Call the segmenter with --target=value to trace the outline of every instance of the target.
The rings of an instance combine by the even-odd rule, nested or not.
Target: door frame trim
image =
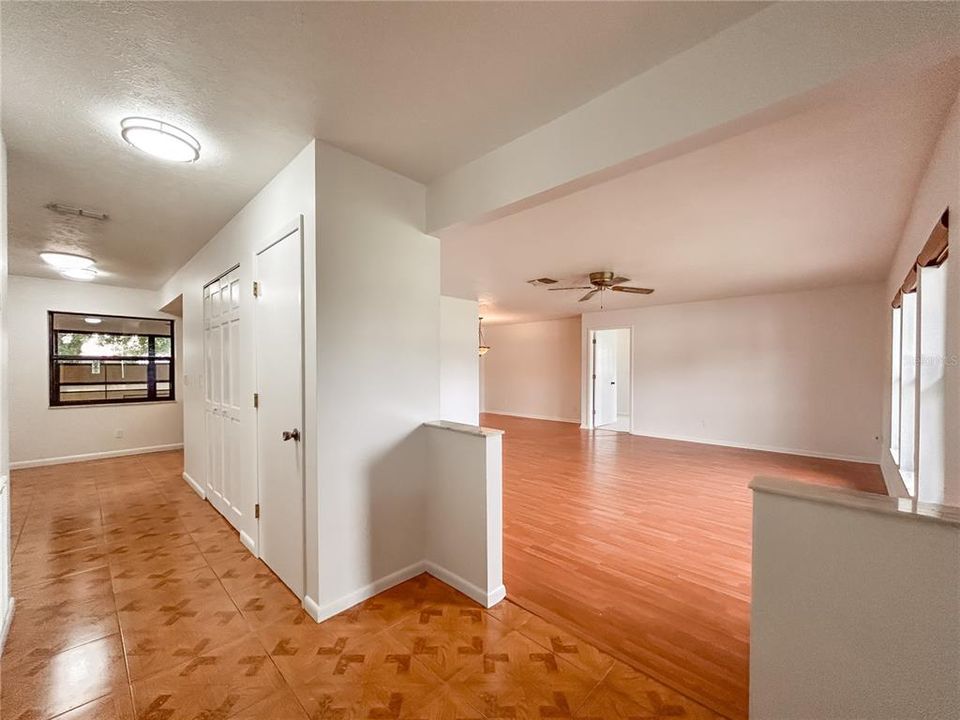
[[[625,330],[629,332],[629,365],[628,376],[630,380],[629,404],[630,414],[630,427],[628,433],[633,433],[635,411],[634,392],[634,327],[630,325],[614,325],[588,328],[585,340],[586,344],[587,372],[584,378],[585,385],[586,409],[584,420],[581,425],[582,429],[597,430],[594,423],[596,395],[595,390],[596,381],[594,377],[596,356],[596,347],[594,341],[598,332],[612,330]]]
[[[305,419],[306,414],[305,403],[306,359],[305,336],[305,288],[304,215],[299,213],[295,218],[270,235],[268,241],[253,252],[252,274],[254,282],[259,282],[259,271],[258,258],[265,252],[295,233],[299,233],[300,277],[300,365],[301,369],[300,386],[300,423],[301,432],[300,449],[301,455],[300,470],[301,522],[302,572],[299,598],[302,602],[306,596],[307,566],[306,460],[307,449],[310,445],[306,434]],[[261,498],[260,455],[259,450],[260,437],[259,414],[254,410],[256,436],[255,459],[256,493],[254,503],[259,505]],[[262,518],[256,518],[256,535],[257,557],[262,557]],[[260,393],[259,370],[255,345],[253,355],[254,392]],[[259,337],[256,298],[254,298],[254,306],[252,326],[254,343],[257,343]]]

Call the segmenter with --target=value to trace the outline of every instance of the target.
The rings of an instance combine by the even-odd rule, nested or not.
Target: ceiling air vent
[[[81,217],[102,221],[107,221],[110,217],[106,214],[87,209],[56,203],[48,203],[44,207],[59,214]]]

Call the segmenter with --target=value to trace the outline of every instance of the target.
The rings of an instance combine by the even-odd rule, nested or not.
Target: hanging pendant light
[[[480,316],[478,326],[478,352],[479,356],[483,356],[490,350],[490,346],[485,345],[483,336],[482,331],[482,323],[483,317]]]

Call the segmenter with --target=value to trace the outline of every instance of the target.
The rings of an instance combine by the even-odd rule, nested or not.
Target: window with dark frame
[[[174,320],[163,319],[48,311],[49,337],[50,406],[76,406],[100,404],[139,403],[175,400]]]

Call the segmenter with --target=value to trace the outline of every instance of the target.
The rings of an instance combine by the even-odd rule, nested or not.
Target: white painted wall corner
[[[198,495],[202,499],[206,499],[206,492],[204,487],[195,480],[185,471],[182,473],[182,477],[187,483]]]

